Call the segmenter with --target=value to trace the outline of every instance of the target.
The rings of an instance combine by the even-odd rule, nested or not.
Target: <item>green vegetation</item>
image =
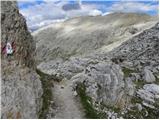
[[[114,106],[110,106],[105,104],[102,102],[100,103],[101,105],[102,110],[103,108],[107,108],[109,110],[113,111],[117,113],[118,113],[122,110],[119,108]]]
[[[133,82],[135,83],[137,89],[141,88],[145,85],[145,81],[143,80],[138,80]]]
[[[152,109],[148,107],[144,107],[144,109],[148,112],[148,116],[147,116],[143,118],[150,119],[158,119],[159,117],[159,103],[158,99],[156,103],[155,101],[154,107],[155,105],[155,109]]]
[[[132,104],[141,103],[142,103],[142,99],[138,97],[134,96],[133,98],[132,96],[131,102]]]
[[[146,114],[144,110],[140,111],[139,111],[137,107],[132,107],[132,109],[128,110],[127,113],[126,112],[123,116],[123,118],[128,119],[134,119],[132,118],[136,119],[134,118],[139,119],[143,119],[145,115]],[[134,96],[131,100],[132,105],[133,104],[140,103],[141,105],[142,101],[139,97]]]
[[[39,118],[41,119],[45,119],[46,117],[46,113],[48,112],[50,104],[50,102],[52,99],[52,90],[51,90],[53,82],[52,84],[52,82],[49,78],[51,77],[49,76],[46,74],[45,74],[42,72],[38,70],[36,70],[39,75],[40,75],[40,79],[42,83],[43,93],[42,97],[43,101],[42,104],[42,108],[40,112],[39,113]]]
[[[146,111],[139,111],[137,107],[136,107],[132,108],[133,109],[126,111],[128,112],[124,114],[123,117],[125,119],[143,119],[146,113],[144,112]]]
[[[123,118],[128,119],[134,119],[132,118],[141,119],[158,119],[159,117],[159,103],[158,98],[156,101],[154,105],[155,107],[155,109],[152,109],[148,107],[142,105],[142,99],[139,99],[141,98],[135,96],[135,98],[134,96],[131,100],[131,103],[136,104],[136,103],[140,103],[143,107],[143,108],[140,112],[136,106],[130,109],[130,111],[129,109],[127,113],[123,115]]]
[[[143,107],[143,108],[140,112],[137,107],[135,107],[130,110],[125,114],[124,113],[123,118],[128,119],[134,119],[132,118],[141,119],[158,119],[159,117],[159,109],[152,109],[148,107],[144,106]]]
[[[155,75],[156,80],[155,83],[155,84],[159,85],[159,75]]]
[[[84,84],[83,83],[79,83],[77,87],[77,92],[79,96],[83,107],[85,111],[85,117],[89,119],[101,119],[105,118],[105,113],[100,112],[94,109],[96,108],[93,107],[92,100],[89,96],[86,95],[86,89]]]
[[[124,76],[125,77],[130,77],[128,76],[132,73],[135,73],[137,71],[133,70],[129,69],[130,68],[123,67],[122,72],[123,70]]]

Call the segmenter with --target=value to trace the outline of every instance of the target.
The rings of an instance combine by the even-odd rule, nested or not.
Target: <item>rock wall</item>
[[[35,52],[35,43],[34,43],[31,35],[27,29],[26,22],[24,18],[19,12],[16,1],[2,1],[1,4],[1,27],[2,27],[1,31],[2,35],[1,42],[1,53],[2,60],[1,58],[2,67],[1,72],[2,76],[1,85],[1,118],[6,118],[10,119],[17,118],[38,118],[38,114],[41,109],[41,97],[43,92],[41,84],[39,77],[35,71],[35,62],[34,58]],[[14,51],[10,56],[7,56],[5,51],[5,47],[8,42],[12,44]]]
[[[1,43],[2,49],[4,48],[7,42],[10,42],[14,47],[15,53],[14,51],[13,57],[14,55],[14,61],[15,59],[18,63],[18,64],[27,66],[31,68],[32,66],[33,68],[35,64],[34,62],[34,58],[36,45],[32,38],[32,37],[27,28],[26,22],[24,18],[19,12],[16,2],[7,1],[9,2],[3,1],[5,2],[1,2],[1,8],[2,6],[1,13],[1,25],[2,29],[1,30],[2,36]],[[3,50],[2,52],[2,58],[4,55]]]

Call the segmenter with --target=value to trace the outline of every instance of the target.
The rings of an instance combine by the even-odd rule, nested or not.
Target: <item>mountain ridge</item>
[[[134,34],[139,32],[154,25],[157,21],[156,19],[148,15],[141,16],[141,14],[136,14],[122,13],[124,14],[114,13],[116,14],[111,14],[106,16],[86,17],[81,17],[73,19],[52,25],[37,31],[33,33],[32,34],[34,38],[34,39],[37,43],[36,48],[37,46],[37,60],[39,61],[46,60],[50,60],[55,58],[59,58],[68,59],[70,56],[75,55],[81,55],[90,53],[97,49],[101,48],[103,46],[108,45],[115,42],[126,39],[127,40],[128,38],[133,36]]]

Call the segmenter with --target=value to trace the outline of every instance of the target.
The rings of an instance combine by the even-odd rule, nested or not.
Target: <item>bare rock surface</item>
[[[151,108],[155,108],[153,104],[154,104],[156,99],[158,100],[159,98],[159,86],[155,84],[145,84],[141,90],[140,88],[137,92],[138,96],[143,100],[143,105],[144,105]]]
[[[41,109],[42,103],[41,97],[43,92],[41,82],[39,78],[39,76],[35,71],[35,62],[34,58],[35,52],[35,43],[32,38],[31,34],[28,31],[24,17],[20,14],[17,6],[17,2],[13,1],[1,1],[1,34],[1,53],[2,51],[1,58],[2,58],[1,63],[1,78],[2,76],[1,83],[1,118],[10,119],[34,118],[38,118],[38,114]],[[9,56],[8,57],[4,51],[6,43],[8,42],[13,45],[14,52]]]
[[[146,68],[144,68],[144,80],[147,82],[154,82],[155,80],[155,78],[152,72]]]

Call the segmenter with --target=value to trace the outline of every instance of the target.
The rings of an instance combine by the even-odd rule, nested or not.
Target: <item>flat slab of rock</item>
[[[158,99],[159,97],[159,86],[155,84],[146,84],[146,86],[145,84],[141,90],[140,88],[137,92],[137,94],[143,101],[143,105],[148,106],[146,107],[155,108],[152,106],[155,102],[155,99]]]

